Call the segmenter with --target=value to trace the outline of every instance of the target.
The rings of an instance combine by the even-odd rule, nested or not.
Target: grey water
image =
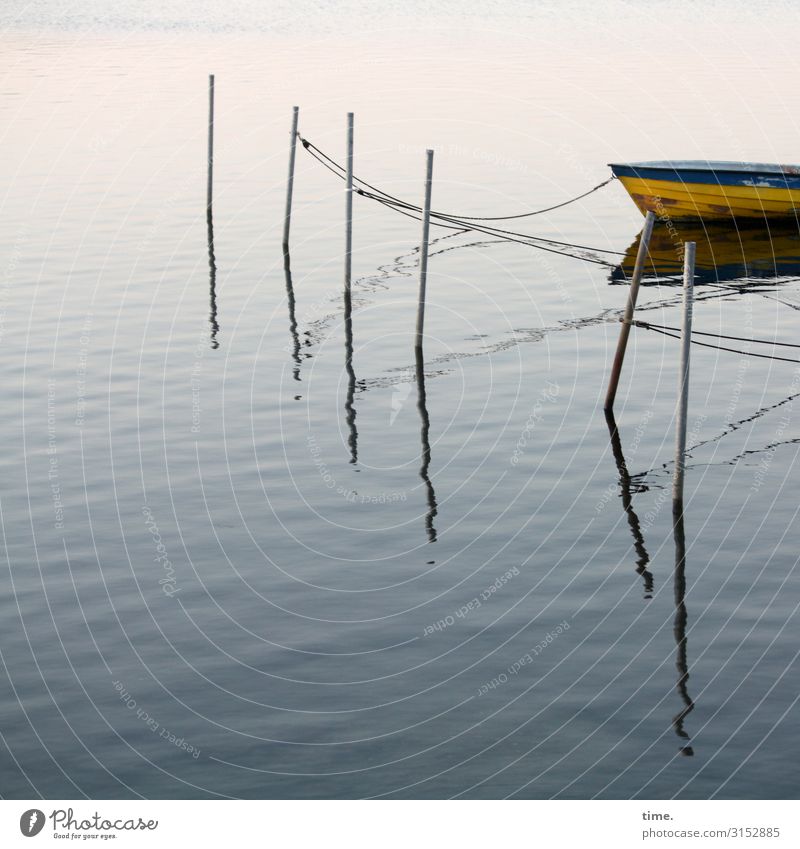
[[[2,135],[0,330],[5,404],[0,423],[0,733],[1,794],[7,798],[442,798],[798,798],[800,767],[790,753],[798,734],[798,365],[696,346],[692,353],[686,517],[674,528],[670,504],[677,369],[676,340],[635,330],[611,427],[602,402],[641,217],[618,182],[555,212],[513,222],[514,229],[594,249],[580,258],[477,235],[436,231],[430,256],[424,361],[413,356],[420,224],[361,196],[355,198],[352,304],[343,301],[344,197],[342,181],[299,148],[289,262],[280,247],[292,105],[299,105],[301,134],[338,161],[344,160],[346,112],[354,111],[356,174],[413,204],[422,201],[425,148],[435,148],[433,207],[472,216],[513,215],[556,204],[606,179],[608,161],[697,158],[797,162],[797,7],[783,3],[692,4],[409,3],[81,3],[9,1],[1,9],[0,128]],[[800,282],[797,228],[777,234],[764,230],[700,234],[695,327],[711,332],[797,343]],[[643,318],[678,325],[681,292],[673,274],[659,273],[641,291]],[[214,216],[205,216],[207,74],[216,74]],[[795,349],[750,348],[795,359]]]

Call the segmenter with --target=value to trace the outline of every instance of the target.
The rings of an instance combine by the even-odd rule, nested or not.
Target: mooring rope
[[[699,335],[712,337],[729,340],[746,342],[793,348],[800,348],[800,343],[795,343],[781,342],[774,340],[761,339],[749,337],[741,337],[710,332],[706,332],[692,329],[692,335]],[[651,329],[665,331],[681,332],[681,328],[663,325],[655,325],[649,322],[636,320],[631,323],[637,326],[640,326],[646,329]]]
[[[601,265],[608,268],[616,268],[615,264],[598,257],[583,255],[552,247],[554,245],[560,248],[574,248],[590,252],[601,250],[584,246],[541,237],[535,237],[478,225],[472,225],[459,219],[452,218],[445,218],[453,225],[442,223],[438,221],[431,221],[431,225],[453,230],[460,233],[472,232],[494,237],[500,241],[522,244],[540,250]],[[420,216],[406,210],[406,206],[380,198],[373,194],[360,189],[355,189],[358,194],[369,199],[375,200],[386,207],[418,221],[422,220]]]
[[[556,254],[613,268],[615,264],[596,256],[577,254],[547,246],[554,245],[560,248],[569,248],[594,254],[600,253],[624,257],[624,252],[599,248],[493,227],[489,225],[472,223],[478,221],[507,220],[541,214],[577,201],[598,190],[612,181],[613,177],[576,197],[548,208],[517,215],[489,217],[460,216],[431,211],[432,224],[447,229],[481,233],[511,242],[515,242]],[[374,200],[391,209],[415,220],[421,220],[422,208],[401,199],[353,175],[353,181],[366,188],[355,187],[356,193],[369,199]],[[340,179],[346,179],[346,169],[307,139],[298,134],[304,149],[315,159]]]
[[[489,217],[468,216],[464,215],[458,216],[464,220],[491,221],[520,219],[550,212],[561,208],[576,202],[592,194],[617,179],[613,174],[611,177],[600,183],[583,193],[567,200],[549,207],[544,208],[525,213],[513,215]]]
[[[465,219],[431,211],[431,215],[448,222],[461,225],[462,229],[480,232],[500,237],[509,236],[508,241],[529,240],[567,247],[571,247],[596,252],[624,256],[624,253],[607,249],[603,249],[552,239],[548,237],[537,236],[480,224],[471,224]],[[421,214],[422,210],[416,206],[404,201],[384,199],[365,190],[355,189],[358,194],[377,201],[392,208],[409,210]]]
[[[760,353],[704,342],[694,339],[690,339],[691,344],[718,350],[759,358],[800,364],[800,359],[777,356],[770,354]],[[680,340],[680,328],[669,328],[664,326],[654,325],[643,321],[635,320],[630,323],[638,327],[656,332],[664,336]],[[724,339],[738,339],[749,342],[796,348],[800,346],[789,343],[782,343],[770,340],[751,339],[742,337],[736,337],[693,330],[692,335],[697,334],[707,336],[712,336]],[[678,332],[668,332],[674,330]]]
[[[431,215],[475,221],[498,221],[520,219],[550,212],[576,202],[592,194],[615,180],[616,176],[612,176],[579,195],[549,207],[518,214],[499,216],[485,217],[448,213],[440,213],[432,210]],[[328,163],[341,171],[345,172],[344,167],[322,151],[322,150],[298,133],[298,137],[307,151],[316,151]],[[354,176],[354,181],[361,183],[376,192],[394,201],[404,203],[398,198]],[[422,211],[420,207],[415,207],[418,211]]]

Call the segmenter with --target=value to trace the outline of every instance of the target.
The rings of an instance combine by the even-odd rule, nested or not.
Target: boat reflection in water
[[[726,225],[695,222],[657,220],[650,243],[649,259],[645,274],[645,282],[648,278],[673,278],[676,284],[680,284],[683,264],[682,248],[684,241],[696,242],[695,284],[708,284],[735,280],[758,281],[800,277],[800,223],[793,220],[758,224],[731,222]],[[632,275],[641,237],[641,232],[627,250],[621,263],[611,272],[610,279],[612,283],[626,283]]]

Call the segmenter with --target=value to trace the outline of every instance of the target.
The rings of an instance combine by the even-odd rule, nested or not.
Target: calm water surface
[[[1,12],[0,109],[3,143],[0,309],[6,404],[0,427],[2,550],[0,753],[5,797],[798,797],[800,766],[786,755],[798,733],[798,606],[797,365],[693,348],[686,528],[674,528],[670,506],[677,342],[635,330],[617,408],[618,439],[611,439],[601,404],[625,293],[616,264],[627,268],[642,219],[617,183],[553,214],[516,222],[521,230],[594,247],[598,264],[481,237],[437,231],[430,262],[424,364],[413,358],[419,224],[357,196],[352,313],[343,302],[343,184],[300,149],[288,274],[280,246],[291,106],[300,104],[302,134],[341,160],[347,110],[356,113],[356,170],[367,180],[416,203],[421,198],[425,147],[436,148],[434,206],[467,215],[514,214],[557,203],[605,179],[610,160],[706,157],[798,163],[796,11],[790,4],[730,5],[722,23],[712,4],[595,7],[577,2],[557,9],[523,3],[414,5],[226,4],[225,12],[182,4],[85,4],[78,15],[55,3],[9,2]],[[800,237],[785,229],[739,235],[692,232],[703,258],[695,318],[698,329],[797,342]],[[640,299],[649,321],[678,324],[680,291],[664,266]],[[211,232],[205,214],[207,73],[217,74],[215,197]],[[669,233],[661,233],[662,260],[674,263]]]

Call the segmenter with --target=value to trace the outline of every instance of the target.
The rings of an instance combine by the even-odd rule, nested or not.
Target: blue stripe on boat
[[[800,166],[743,166],[736,163],[676,163],[672,167],[667,163],[655,163],[609,164],[613,174],[618,177],[630,177],[693,184],[703,184],[800,189],[800,173],[794,174],[779,169],[796,169],[800,172]]]

